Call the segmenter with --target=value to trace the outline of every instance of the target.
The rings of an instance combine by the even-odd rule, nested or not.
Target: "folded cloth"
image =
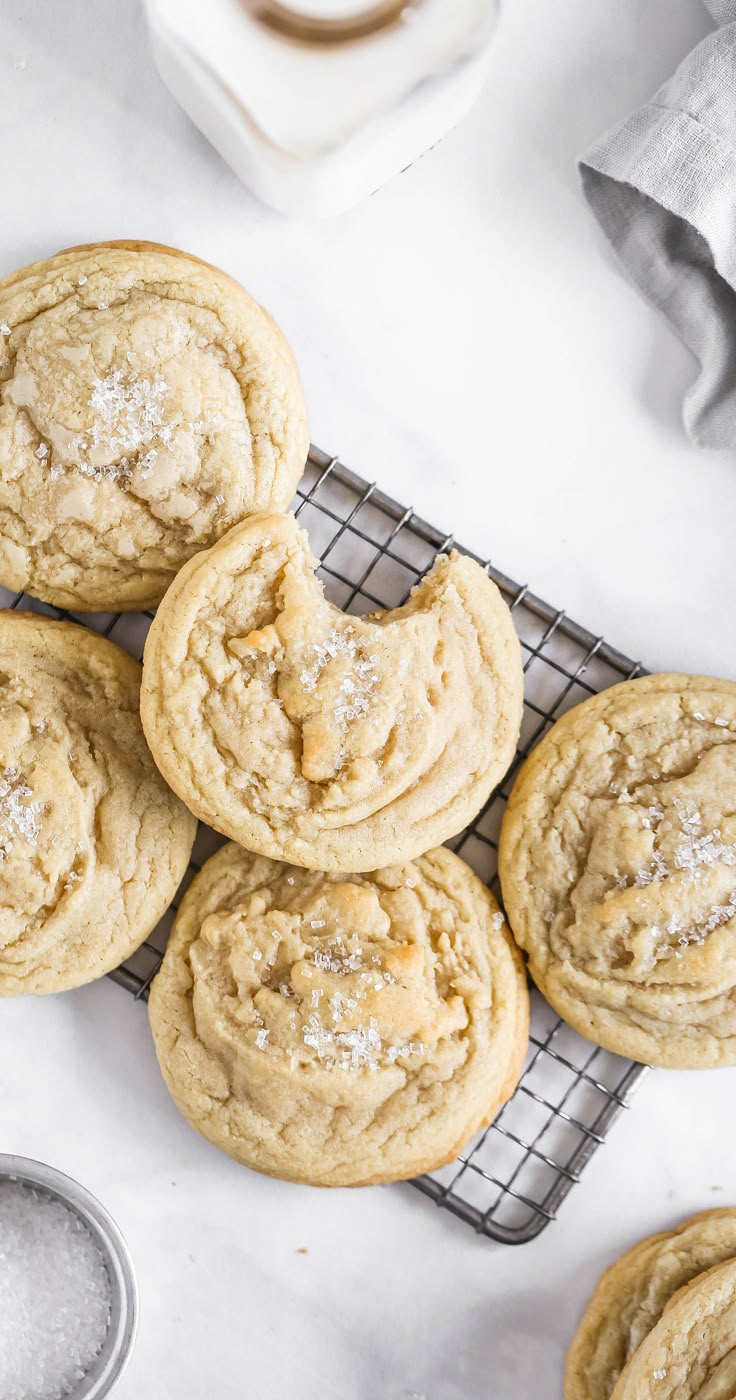
[[[707,7],[716,21],[720,24],[736,21],[736,0],[705,0]]]
[[[707,0],[715,19],[729,21],[700,43],[653,99],[603,138],[580,161],[583,190],[603,230],[633,282],[663,312],[698,359],[701,370],[685,401],[683,415],[687,430],[700,445],[720,448],[736,446],[736,0]]]

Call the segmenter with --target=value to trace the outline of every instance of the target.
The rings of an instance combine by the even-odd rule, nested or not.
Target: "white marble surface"
[[[573,157],[603,127],[651,92],[707,27],[697,0],[507,0],[486,96],[462,128],[369,202],[333,224],[287,223],[256,205],[174,105],[151,67],[141,15],[132,0],[3,0],[0,4],[0,110],[3,126],[0,266],[5,270],[74,242],[127,235],[188,247],[240,277],[280,319],[298,354],[311,406],[313,438],[512,572],[651,665],[736,673],[732,597],[736,467],[729,454],[705,456],[687,445],[679,426],[679,403],[695,369],[684,351],[611,268],[578,196]],[[53,1162],[89,1184],[116,1214],[134,1250],[142,1292],[141,1336],[119,1400],[199,1400],[204,1396],[315,1400],[475,1400],[558,1400],[564,1346],[601,1266],[639,1235],[728,1197],[734,1174],[733,1073],[652,1075],[554,1224],[535,1244],[515,1251],[489,1246],[405,1187],[322,1194],[252,1177],[197,1139],[176,1115],[157,1073],[143,1009],[109,982],[64,997],[4,1003],[0,1017],[0,1146]]]

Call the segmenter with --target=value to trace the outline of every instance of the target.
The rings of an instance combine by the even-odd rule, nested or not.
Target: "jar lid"
[[[295,178],[344,156],[356,169],[358,160],[371,165],[376,151],[394,149],[402,129],[424,127],[424,114],[444,107],[445,76],[459,88],[475,60],[485,54],[495,23],[498,0],[328,0],[198,0],[145,0],[155,41],[173,57],[179,88],[192,96],[199,122],[206,111],[212,128],[228,130],[227,149],[253,152],[281,177],[285,171]],[[294,34],[294,16],[303,27],[332,20],[344,37],[346,25],[381,21],[380,27],[351,42],[303,39],[304,28]],[[437,139],[445,123],[440,111],[438,123],[432,118],[428,145]],[[412,138],[413,149],[399,155],[404,165],[410,163],[423,139]],[[283,14],[291,15],[291,30],[276,27]],[[382,180],[373,173],[366,176],[375,189]]]
[[[263,23],[290,37],[315,42],[340,42],[371,34],[395,22],[406,11],[416,8],[417,0],[348,0],[289,0],[288,4],[280,0],[246,0],[246,4],[253,15]]]

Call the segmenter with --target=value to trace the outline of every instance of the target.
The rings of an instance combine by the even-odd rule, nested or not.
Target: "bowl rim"
[[[139,1312],[138,1284],[130,1251],[119,1227],[102,1203],[82,1184],[59,1170],[35,1159],[8,1153],[0,1153],[0,1181],[16,1181],[35,1188],[60,1201],[78,1216],[91,1234],[103,1256],[111,1287],[111,1304],[110,1321],[102,1349],[68,1400],[101,1400],[110,1393],[121,1377],[128,1363],[136,1337]]]

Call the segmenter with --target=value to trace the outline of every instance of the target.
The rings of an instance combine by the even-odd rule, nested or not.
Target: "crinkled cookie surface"
[[[136,243],[90,245],[24,268],[0,283],[0,582],[66,608],[119,611],[156,605],[181,564],[252,511],[287,507],[304,465],[308,443],[303,397],[293,358],[278,328],[242,287],[220,271],[174,250]]]
[[[519,730],[522,701],[521,653],[508,609],[495,585],[475,562],[460,556],[442,557],[401,609],[360,618],[345,615],[325,599],[308,544],[292,516],[254,516],[183,568],[158,612],[145,647],[142,716],[147,738],[163,774],[191,809],[221,832],[254,851],[318,870],[370,870],[415,856],[457,833],[477,812],[510,764]]]
[[[444,848],[411,863],[365,875],[326,875],[271,861],[228,843],[207,862],[182,901],[163,964],[150,993],[150,1018],[161,1069],[178,1108],[205,1137],[245,1164],[270,1175],[322,1185],[356,1185],[411,1176],[449,1161],[512,1093],[520,1072],[528,1037],[528,991],[520,959],[492,896],[466,864]]]
[[[0,994],[54,992],[80,985],[113,969],[139,946],[168,907],[186,868],[195,832],[195,821],[161,779],[144,741],[138,710],[141,666],[109,641],[81,627],[28,613],[2,612],[0,620]]]
[[[515,782],[502,830],[499,859],[505,906],[517,941],[528,955],[531,975],[549,1001],[572,1026],[597,1043],[638,1060],[677,1068],[736,1063],[736,683],[677,674],[646,677],[608,689],[567,713],[542,740]]]
[[[620,1375],[638,1347],[658,1323],[668,1303],[679,1290],[705,1271],[736,1257],[736,1208],[725,1208],[704,1212],[684,1222],[679,1228],[644,1239],[627,1252],[603,1274],[591,1298],[570,1349],[566,1365],[564,1400],[609,1400]]]
[[[731,1400],[736,1394],[736,1260],[732,1259],[700,1275],[673,1297],[659,1322],[642,1342],[627,1365],[613,1392],[612,1400],[697,1400]]]

